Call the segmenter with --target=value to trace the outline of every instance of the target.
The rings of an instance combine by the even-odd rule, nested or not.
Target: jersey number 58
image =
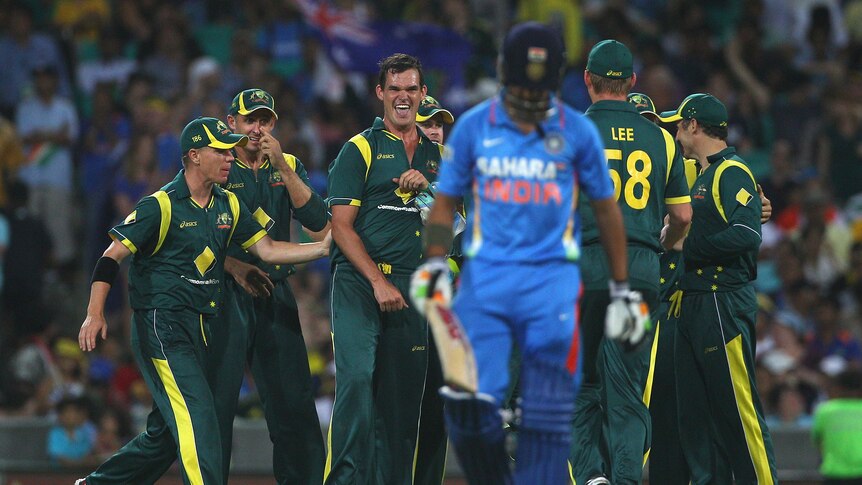
[[[625,168],[629,176],[626,181],[624,188],[626,204],[633,209],[644,209],[647,205],[650,193],[650,182],[648,178],[652,169],[651,159],[647,153],[641,150],[635,150],[627,156],[625,163]],[[615,199],[619,201],[623,184],[619,171],[613,168],[609,168],[609,174],[614,186]],[[609,167],[612,161],[619,161],[621,167],[623,157],[622,150],[616,149],[605,149],[605,154]],[[636,195],[635,187],[641,185],[640,195]]]

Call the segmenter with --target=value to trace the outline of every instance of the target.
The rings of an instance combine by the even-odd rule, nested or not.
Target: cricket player
[[[423,223],[413,199],[435,180],[441,154],[441,146],[430,141],[416,125],[416,113],[427,91],[419,60],[406,54],[394,54],[381,61],[376,95],[383,105],[384,117],[375,119],[373,126],[349,139],[329,168],[328,192],[333,238],[336,244],[332,254],[331,299],[332,332],[336,369],[336,389],[324,483],[349,485],[406,484],[413,483],[418,425],[428,358],[428,323],[407,301],[411,274],[421,262]]]
[[[464,242],[466,261],[461,274],[461,284],[453,306],[471,341],[478,366],[479,392],[474,394],[443,387],[448,433],[470,484],[513,484],[499,410],[510,380],[508,368],[513,343],[522,351],[520,417],[514,484],[561,484],[568,481],[566,459],[569,453],[579,355],[577,309],[579,285],[580,223],[575,207],[579,189],[589,194],[609,258],[613,301],[608,308],[608,332],[632,344],[640,343],[648,319],[639,293],[628,290],[624,227],[604,160],[602,143],[592,123],[553,95],[559,86],[564,56],[561,36],[543,24],[528,22],[513,27],[504,40],[500,59],[501,93],[469,110],[456,123],[449,138],[435,202],[425,230],[426,262],[415,272],[412,287],[414,305],[421,309],[430,296],[445,298],[448,268],[444,259],[452,240],[452,217],[458,198],[465,194],[473,200]]]
[[[230,150],[249,141],[247,136],[233,133],[222,121],[212,118],[197,118],[186,125],[181,135],[183,170],[161,190],[141,200],[123,222],[109,231],[113,240],[94,269],[87,315],[79,333],[79,346],[86,351],[94,350],[98,337],[107,338],[107,327],[104,315],[105,300],[123,259],[132,255],[130,274],[130,298],[133,311],[131,344],[136,360],[156,404],[148,418],[147,431],[137,436],[89,476],[76,482],[85,485],[154,483],[163,470],[164,450],[172,448],[180,459],[184,482],[193,485],[223,484],[221,439],[218,433],[214,398],[206,372],[214,318],[222,307],[221,286],[227,247],[233,243],[272,264],[290,264],[312,260],[328,254],[329,241],[302,245],[272,240],[241,201],[232,193],[217,186],[226,183],[234,156]]]
[[[687,485],[690,479],[688,469],[679,439],[680,434],[677,411],[674,354],[675,331],[679,320],[682,292],[679,288],[679,280],[685,270],[681,251],[683,239],[660,255],[660,301],[657,308],[652,312],[652,319],[655,323],[655,334],[651,353],[652,381],[649,394],[644,393],[644,401],[649,408],[652,428],[651,436],[649,477],[650,483],[658,483],[666,485]],[[654,104],[649,95],[633,92],[626,97],[642,116],[653,122],[660,122]],[[690,190],[699,172],[697,160],[684,158],[685,176]],[[771,215],[771,203],[760,190],[763,207],[761,222],[765,223]]]
[[[659,253],[683,237],[691,218],[690,199],[681,155],[671,134],[641,116],[626,96],[637,81],[631,53],[625,45],[615,40],[605,40],[592,47],[583,78],[593,103],[585,113],[597,126],[604,148],[603,152],[614,187],[614,197],[622,212],[626,228],[629,280],[633,288],[641,292],[650,308],[655,308],[658,300]],[[604,337],[604,313],[611,296],[607,288],[608,270],[604,248],[600,245],[598,226],[588,205],[581,203],[579,209],[583,222],[583,265],[584,293],[581,300],[581,331],[583,355],[583,383],[577,398],[573,429],[573,443],[571,456],[572,478],[579,484],[639,484],[642,475],[643,456],[650,444],[650,415],[642,396],[650,393],[647,388],[651,345],[645,345],[632,349]],[[669,229],[661,237],[665,212],[669,215]],[[590,195],[581,194],[582,201]]]
[[[443,375],[434,339],[428,338],[428,368],[422,404],[417,447],[418,450],[414,478],[415,485],[439,485],[443,482],[448,448],[448,438],[443,417],[443,399],[437,391],[443,384]],[[417,124],[425,135],[432,141],[442,146],[444,142],[444,125],[454,124],[454,117],[450,111],[446,109],[432,96],[426,95],[421,102],[416,115]],[[456,268],[460,265],[460,246],[457,244],[457,253],[452,255],[458,260],[450,258],[450,265],[454,264]],[[456,247],[452,246],[455,253]]]
[[[687,97],[676,110],[660,113],[660,120],[665,123],[676,122],[678,140],[686,157],[696,159],[701,171],[691,192],[693,211],[692,225],[683,245],[684,270],[679,286],[683,293],[675,339],[675,369],[681,445],[690,470],[692,484],[725,483],[732,476],[739,485],[771,485],[777,481],[771,437],[765,422],[754,376],[754,328],[757,309],[756,295],[752,282],[756,277],[756,261],[761,239],[761,200],[755,179],[746,164],[726,142],[728,114],[724,104],[710,94],[698,93]]]
[[[282,484],[322,484],[325,453],[323,439],[316,410],[306,347],[302,334],[296,302],[287,279],[296,269],[291,265],[272,265],[237,247],[230,247],[225,267],[232,278],[226,278],[223,323],[215,329],[214,345],[222,356],[212,361],[211,377],[216,383],[216,402],[223,442],[225,473],[227,478],[231,453],[233,423],[246,364],[250,367],[262,402],[270,438],[273,443],[273,469],[276,482]],[[275,101],[269,92],[259,89],[245,89],[235,96],[228,110],[227,125],[236,133],[249,136],[248,144],[234,149],[236,154],[226,186],[248,207],[256,219],[274,239],[290,241],[292,216],[321,239],[328,228],[328,214],[323,199],[311,189],[306,170],[301,161],[291,154],[283,153],[281,144],[273,134],[277,120]]]

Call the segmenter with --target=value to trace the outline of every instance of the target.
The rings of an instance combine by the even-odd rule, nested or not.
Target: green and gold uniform
[[[266,231],[257,223],[243,203],[230,192],[214,186],[209,204],[202,208],[193,200],[182,169],[174,180],[153,195],[143,198],[124,222],[110,230],[111,237],[123,244],[133,253],[129,278],[130,300],[133,311],[131,344],[136,360],[156,404],[148,418],[147,431],[132,440],[87,478],[88,484],[153,484],[179,454],[185,484],[196,485],[223,484],[221,439],[215,430],[217,425],[214,397],[205,371],[212,355],[213,325],[220,323],[214,318],[222,307],[224,264],[228,246],[232,243],[246,249],[266,235]]]
[[[674,338],[679,319],[682,294],[679,284],[684,268],[682,252],[670,250],[660,256],[659,304],[651,314],[656,326],[651,355],[652,369],[651,385],[646,386],[651,392],[644,395],[644,400],[649,409],[651,418],[651,448],[649,454],[649,483],[668,485],[687,485],[689,481],[689,473],[679,441],[679,430],[677,409],[674,355]],[[697,161],[692,159],[684,159],[685,173],[688,186],[692,187],[697,176]]]
[[[755,321],[757,309],[756,295],[752,282],[756,277],[756,261],[761,239],[761,203],[753,175],[732,146],[708,157],[709,165],[696,180],[691,193],[693,210],[692,225],[683,247],[685,271],[680,282],[683,297],[675,344],[676,386],[679,391],[677,400],[680,424],[680,439],[691,473],[692,485],[716,483],[717,477],[730,476],[730,471],[719,469],[725,460],[715,460],[716,453],[726,456],[737,484],[771,485],[777,481],[771,440],[757,391],[754,372]],[[706,411],[710,419],[703,418]]]
[[[263,406],[270,438],[273,443],[273,464],[275,480],[280,484],[322,484],[325,450],[316,410],[305,342],[302,335],[296,302],[287,279],[296,269],[291,265],[270,265],[238,247],[228,249],[228,255],[257,266],[267,273],[275,285],[270,298],[253,298],[231,278],[226,278],[223,324],[214,328],[213,350],[222,357],[211,362],[210,377],[213,382],[224,453],[224,473],[227,478],[231,450],[233,423],[246,363],[250,366]],[[279,171],[267,160],[256,171],[239,159],[235,159],[226,185],[249,209],[255,218],[275,240],[290,241],[291,214],[312,231],[322,230],[327,222],[326,205],[312,189],[312,198],[302,207],[294,208]],[[300,161],[291,154],[283,154],[288,165],[310,187],[306,170]]]
[[[650,415],[643,401],[649,368],[650,345],[644,344],[634,351],[626,352],[620,344],[603,338],[605,316],[610,299],[608,284],[610,277],[606,254],[600,243],[598,226],[586,196],[582,194],[578,205],[583,227],[581,266],[584,290],[581,300],[580,322],[583,380],[577,399],[573,430],[571,461],[573,479],[581,485],[593,477],[605,475],[614,483],[638,483],[642,474],[643,455],[650,442]],[[594,103],[585,113],[595,123],[604,142],[609,171],[624,221],[628,242],[629,281],[632,289],[640,291],[651,308],[655,308],[658,297],[660,235],[666,205],[690,202],[681,154],[672,136],[666,131],[641,116],[633,104],[626,101],[603,100]]]
[[[338,247],[332,247],[331,308],[333,342],[336,367],[336,395],[330,430],[325,484],[412,484],[419,416],[427,364],[427,324],[412,306],[398,312],[380,312],[370,283],[352,265]],[[411,164],[400,138],[386,130],[382,119],[377,118],[372,127],[350,139],[329,167],[329,205],[351,205],[359,208],[354,227],[370,257],[389,280],[407,299],[411,275],[422,258],[421,217],[412,200],[414,194],[403,194],[393,180],[410,168],[419,170],[429,181],[433,181],[440,159],[440,148],[417,129],[420,139]]]

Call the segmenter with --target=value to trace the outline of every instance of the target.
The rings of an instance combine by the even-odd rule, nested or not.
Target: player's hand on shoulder
[[[611,283],[611,301],[607,310],[605,325],[605,337],[621,342],[628,349],[635,347],[643,341],[648,332],[652,327],[648,306],[644,301],[640,292],[628,289],[628,285],[617,285]]]
[[[402,192],[413,192],[425,190],[429,187],[429,183],[426,177],[419,171],[415,169],[409,169],[402,173],[400,177],[391,180],[398,185]]]
[[[410,297],[420,314],[425,316],[427,302],[431,299],[448,306],[452,296],[452,291],[449,273],[449,266],[445,258],[439,257],[430,258],[417,268],[411,277],[410,292]]]
[[[400,291],[388,279],[384,278],[381,280],[372,284],[374,295],[381,311],[388,312],[401,310],[409,306]]]
[[[88,314],[80,329],[78,339],[79,347],[84,351],[91,351],[95,349],[97,337],[100,335],[104,341],[107,337],[107,324],[103,315],[90,315]]]

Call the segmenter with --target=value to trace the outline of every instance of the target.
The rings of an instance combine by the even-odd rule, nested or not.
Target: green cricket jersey
[[[353,137],[343,146],[339,154],[329,167],[328,192],[328,205],[350,205],[359,207],[354,227],[362,241],[370,258],[375,262],[384,274],[411,274],[422,258],[421,232],[423,228],[418,208],[413,203],[416,193],[402,193],[397,184],[391,180],[411,168],[418,170],[432,183],[435,179],[441,156],[441,147],[427,138],[417,126],[420,139],[411,164],[407,159],[403,143],[399,137],[386,130],[382,118],[376,118],[372,127]],[[335,245],[330,256],[334,266],[351,265],[346,257]]]
[[[313,231],[323,230],[327,222],[327,214],[322,200],[317,203],[311,200],[301,208],[294,208],[280,173],[269,161],[265,161],[256,172],[243,161],[235,159],[225,188],[234,193],[251,211],[255,220],[263,227],[274,240],[289,241],[291,230],[291,214],[295,215],[302,225]],[[271,265],[236,246],[231,246],[227,254],[244,262],[254,264],[267,273],[272,281],[279,281],[286,278],[295,271],[294,265]],[[290,168],[294,170],[310,189],[310,184],[306,170],[301,162],[295,156],[284,153],[284,158]],[[318,194],[312,190],[312,198],[321,198]]]
[[[657,281],[658,254],[663,250],[660,243],[660,234],[667,205],[691,202],[682,157],[672,134],[639,115],[634,105],[626,101],[598,101],[587,109],[586,114],[597,126],[605,147],[605,154],[616,197],[622,212],[630,250],[629,265],[630,280],[655,286]],[[598,226],[587,197],[582,192],[578,203],[582,226],[582,245],[585,249],[600,243]],[[607,265],[600,261],[581,258],[585,286],[607,287]],[[650,249],[642,254],[632,255],[632,246]]]
[[[761,202],[753,175],[733,147],[728,147],[718,153],[708,157],[709,165],[697,179],[691,193],[693,210],[692,225],[683,248],[685,271],[680,286],[687,293],[728,291],[744,287],[756,278],[756,261],[761,239]]]
[[[669,301],[671,297],[679,287],[679,283],[684,272],[684,261],[682,252],[670,250],[665,252],[660,255],[660,269],[659,292],[660,300],[664,302]],[[699,167],[697,161],[693,159],[684,159],[684,172],[689,190],[693,187]]]
[[[110,236],[124,245],[134,254],[129,276],[130,300],[133,309],[189,309],[200,314],[214,314],[219,311],[222,299],[221,284],[224,277],[224,261],[228,245],[232,242],[246,249],[266,235],[266,231],[254,220],[245,205],[232,193],[215,185],[207,207],[200,207],[191,197],[182,169],[174,179],[159,191],[140,200],[131,214],[121,223],[110,230]]]

